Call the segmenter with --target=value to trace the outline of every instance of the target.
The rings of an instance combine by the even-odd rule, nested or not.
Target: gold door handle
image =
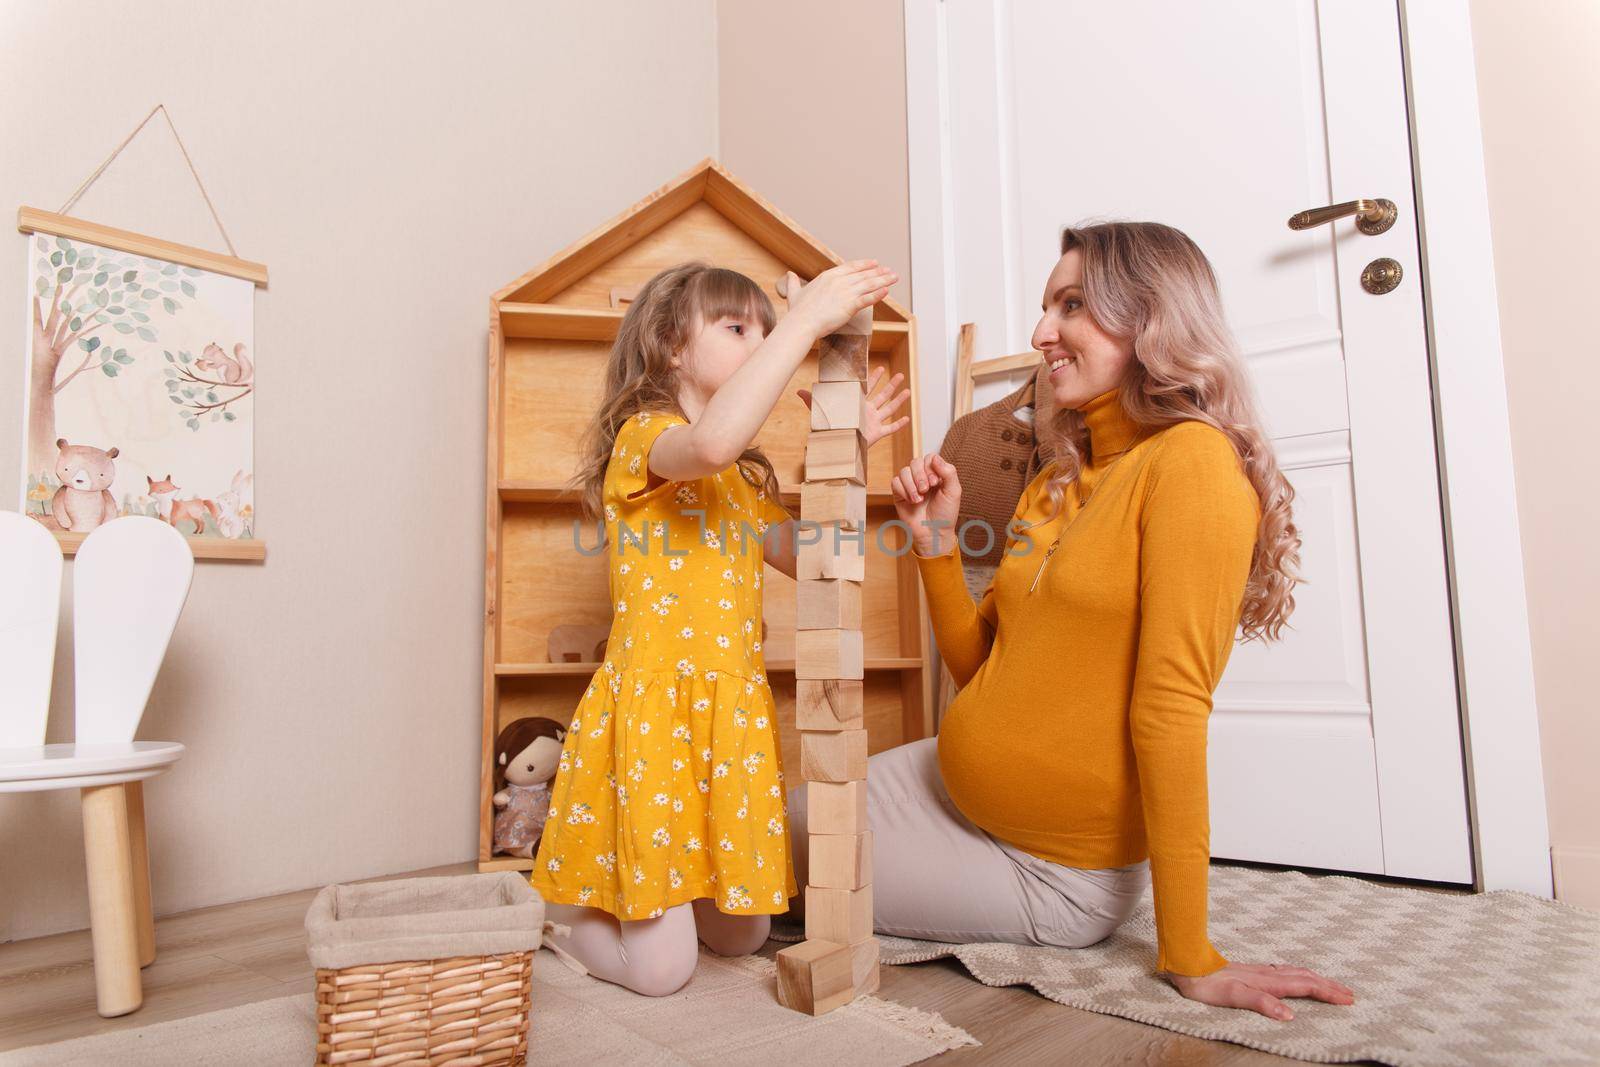
[[[1348,216],[1356,216],[1357,229],[1368,235],[1382,234],[1392,226],[1397,216],[1396,206],[1391,200],[1380,199],[1360,199],[1299,212],[1288,219],[1288,226],[1294,230],[1303,230]]]

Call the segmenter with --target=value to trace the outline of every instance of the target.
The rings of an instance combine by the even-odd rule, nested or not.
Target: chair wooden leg
[[[126,784],[132,870],[132,886],[137,924],[139,959],[141,967],[149,966],[156,958],[155,932],[152,908],[142,781],[134,781]]]
[[[142,1001],[137,922],[135,912],[127,793],[123,784],[82,788],[81,797],[98,1012],[103,1018],[123,1015],[140,1008]]]

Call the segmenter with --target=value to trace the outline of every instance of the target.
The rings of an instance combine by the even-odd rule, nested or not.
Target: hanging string
[[[230,253],[237,258],[237,253],[173,123],[163,104],[158,104],[90,175],[78,187],[59,210],[57,214],[65,214],[94,181],[101,175],[119,154],[143,128],[156,113],[160,112],[166,120],[212,216],[218,227]]]

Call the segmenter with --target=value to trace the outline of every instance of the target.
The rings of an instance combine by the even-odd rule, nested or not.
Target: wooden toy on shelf
[[[599,625],[564,624],[553,627],[547,640],[547,652],[549,663],[573,662],[597,663],[605,660],[605,650],[609,639],[610,625]]]
[[[577,444],[596,409],[610,343],[638,287],[663,268],[694,259],[737,270],[763,284],[780,317],[788,312],[772,281],[789,271],[808,279],[842,260],[713,160],[707,159],[493,294],[489,302],[486,527],[480,869],[530,869],[532,859],[492,853],[494,741],[502,728],[520,717],[539,715],[567,723],[602,659],[566,660],[549,646],[557,626],[608,626],[612,616],[606,557],[595,552],[596,529],[582,521],[577,499],[563,487],[578,466]],[[807,356],[756,441],[777,469],[784,503],[861,532],[872,564],[863,578],[796,582],[768,567],[762,580],[769,630],[762,652],[779,714],[781,757],[790,782],[798,782],[804,757],[798,729],[864,729],[870,753],[933,734],[928,625],[917,572],[896,526],[888,484],[893,472],[921,451],[914,322],[904,306],[887,299],[874,306],[867,333],[830,341]],[[806,484],[804,467],[812,421],[824,417],[827,431],[849,430],[852,394],[868,367],[905,374],[912,424],[873,448],[858,479],[848,447],[841,454],[844,477]],[[859,636],[831,644],[855,674],[847,680],[800,678],[796,616],[806,629],[853,631]],[[815,415],[794,392],[800,387],[824,397]]]
[[[813,388],[802,495],[802,543],[797,564],[795,677],[799,686],[822,686],[827,715],[796,712],[801,734],[801,772],[808,798],[808,884],[805,888],[805,941],[777,952],[779,1001],[795,1010],[817,1015],[877,989],[879,981],[878,945],[873,935],[871,836],[866,824],[868,731],[856,725],[853,706],[834,715],[835,704],[852,702],[858,690],[840,690],[865,676],[860,587],[866,578],[864,532],[853,498],[865,495],[867,452],[862,430],[872,311],[869,307],[820,341],[819,381]],[[790,272],[777,288],[793,303],[799,296],[799,280]],[[816,694],[809,691],[801,703],[816,703]]]

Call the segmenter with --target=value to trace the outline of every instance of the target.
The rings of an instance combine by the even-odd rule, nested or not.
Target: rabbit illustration
[[[227,538],[241,537],[253,512],[253,475],[247,475],[240,469],[233,477],[231,488],[218,496],[215,501],[217,508],[216,524],[220,533]]]

